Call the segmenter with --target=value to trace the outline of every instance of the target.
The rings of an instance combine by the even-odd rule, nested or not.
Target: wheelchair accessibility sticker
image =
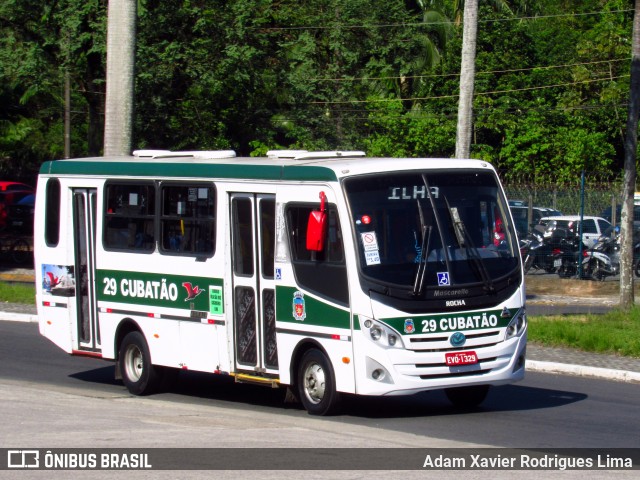
[[[438,281],[438,286],[449,286],[450,284],[449,273],[447,272],[439,272],[437,273]]]

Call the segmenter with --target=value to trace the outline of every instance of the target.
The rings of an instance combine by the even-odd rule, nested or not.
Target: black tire
[[[576,272],[575,271],[573,267],[560,267],[557,272],[559,277],[562,278],[569,278],[574,276]]]
[[[160,385],[161,378],[160,369],[151,363],[151,358],[149,349],[146,341],[141,333],[136,330],[127,334],[120,345],[119,354],[119,364],[122,378],[125,385],[129,392],[135,395],[148,395],[156,392]]]
[[[473,386],[450,388],[445,389],[445,393],[451,403],[456,407],[462,409],[471,409],[476,407],[482,403],[486,399],[490,386],[488,385],[476,385],[478,386]]]
[[[534,255],[530,254],[527,254],[523,263],[524,263],[524,270],[525,274],[528,273],[531,268],[533,264],[534,259]]]
[[[312,415],[330,415],[336,412],[340,404],[341,398],[339,393],[336,389],[335,376],[331,365],[324,353],[317,349],[309,349],[303,356],[298,367],[297,378],[297,387],[299,398],[307,412]]]
[[[26,240],[22,239],[17,239],[11,246],[11,257],[14,263],[19,264],[23,264],[27,262],[32,254],[30,245]]]
[[[590,270],[591,276],[594,280],[603,281],[605,280],[606,276],[604,272],[604,270],[600,261],[596,260],[595,264],[592,268],[592,270]]]
[[[634,262],[634,272],[636,277],[640,277],[640,258]]]

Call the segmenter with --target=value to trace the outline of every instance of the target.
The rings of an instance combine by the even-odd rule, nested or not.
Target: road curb
[[[38,323],[38,316],[33,314],[25,314],[10,312],[0,312],[0,317],[2,320],[9,321],[31,323]]]
[[[620,381],[630,383],[640,383],[640,372],[636,372],[610,369],[598,367],[587,366],[550,362],[531,360],[526,360],[526,370],[539,372],[550,373],[567,374],[576,376],[596,378]]]

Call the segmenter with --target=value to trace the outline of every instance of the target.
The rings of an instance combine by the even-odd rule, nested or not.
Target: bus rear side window
[[[106,186],[105,211],[104,243],[107,248],[134,250],[152,252],[155,247],[155,188],[152,183],[144,184],[125,183],[121,184],[110,183]]]
[[[190,185],[164,184],[161,188],[161,248],[163,252],[180,254],[209,256],[214,253],[215,225],[215,191],[212,185]]]
[[[61,191],[59,179],[49,179],[46,185],[46,199],[45,222],[45,242],[50,247],[54,247],[58,245],[59,241],[60,223]]]

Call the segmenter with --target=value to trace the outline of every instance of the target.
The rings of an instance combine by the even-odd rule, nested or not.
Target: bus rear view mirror
[[[314,251],[322,251],[324,248],[324,242],[326,234],[327,217],[325,207],[326,196],[324,192],[320,192],[320,209],[310,212],[307,229],[306,246],[307,250]]]

